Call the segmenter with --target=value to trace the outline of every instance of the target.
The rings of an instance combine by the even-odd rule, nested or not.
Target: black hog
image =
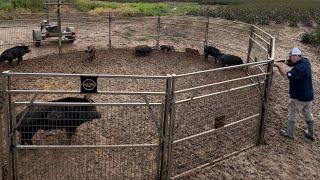
[[[19,63],[24,59],[21,57],[27,53],[31,52],[31,51],[28,46],[17,46],[12,48],[11,48],[4,51],[0,56],[0,61],[8,61],[10,65],[11,63],[12,65],[12,63],[14,59],[18,58],[18,63]]]
[[[78,126],[88,121],[101,118],[101,114],[97,111],[95,106],[91,106],[87,105],[83,106],[71,105],[63,105],[59,106],[55,105],[48,106],[48,105],[36,105],[29,107],[24,111],[20,113],[17,117],[17,121],[18,125],[17,129],[21,135],[21,144],[32,144],[32,137],[37,131],[41,129],[46,130],[61,129],[65,128],[69,139],[75,132]],[[51,101],[49,102],[60,102],[83,103],[90,103],[94,101],[86,97],[82,98],[72,97],[63,98]],[[22,119],[21,118],[25,111],[28,111]],[[21,120],[23,121],[20,123]]]
[[[170,52],[171,51],[175,51],[175,48],[173,46],[169,45],[161,45],[160,48],[162,51]]]
[[[135,55],[138,56],[145,56],[151,53],[152,52],[152,48],[146,45],[138,45],[140,46],[136,46],[135,49]]]
[[[238,65],[243,64],[243,60],[239,57],[234,55],[226,54],[222,54],[222,55],[218,57],[218,62],[219,60],[220,64],[222,67],[232,65]]]
[[[207,59],[210,54],[213,58],[214,56],[215,62],[216,63],[217,63],[218,57],[221,56],[222,53],[221,52],[218,48],[211,46],[205,46],[204,49],[205,59]]]

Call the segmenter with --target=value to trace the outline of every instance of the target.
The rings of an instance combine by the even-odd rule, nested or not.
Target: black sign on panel
[[[81,93],[97,93],[97,76],[80,76],[81,84],[80,83],[81,87]]]

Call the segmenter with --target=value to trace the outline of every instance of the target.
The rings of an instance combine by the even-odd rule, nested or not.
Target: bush
[[[315,33],[315,43],[320,44],[320,23],[319,25],[320,22],[319,22],[316,28]]]
[[[13,5],[11,3],[7,2],[2,2],[4,3],[0,3],[0,10],[7,11],[11,11],[13,9]]]
[[[309,32],[304,32],[306,33],[303,33],[301,38],[301,42],[307,44],[313,44],[315,41],[315,35],[314,34]]]
[[[301,42],[307,44],[320,44],[320,24],[318,24],[314,32],[307,32],[302,34],[301,38]]]

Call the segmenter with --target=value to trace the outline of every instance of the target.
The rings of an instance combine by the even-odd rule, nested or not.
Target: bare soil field
[[[185,175],[181,179],[297,179],[320,179],[320,141],[311,142],[303,137],[302,130],[305,126],[304,121],[300,115],[296,130],[296,137],[294,141],[288,140],[280,136],[279,131],[285,124],[287,120],[288,86],[288,81],[281,76],[275,68],[266,127],[266,145],[255,147],[231,158],[220,162],[212,166],[197,170]],[[203,60],[202,56],[196,57],[188,57],[181,52],[170,53],[166,54],[156,51],[149,57],[137,58],[133,56],[133,49],[111,49],[98,51],[98,60],[91,62],[86,61],[82,51],[87,44],[96,44],[105,48],[107,39],[105,35],[102,39],[96,38],[81,38],[72,45],[68,45],[71,49],[78,50],[77,53],[73,53],[60,57],[53,55],[32,59],[32,55],[19,65],[9,67],[5,64],[1,64],[0,71],[9,70],[16,72],[46,72],[124,74],[154,75],[179,74],[209,69],[218,67],[211,59],[207,61]],[[300,47],[305,55],[310,58],[312,64],[315,94],[315,99],[312,111],[314,115],[316,132],[319,135],[319,110],[320,74],[319,70],[320,61],[319,50],[302,44],[296,38],[307,29],[274,25],[262,28],[276,37],[276,58],[285,58],[290,49],[295,46]],[[244,58],[248,42],[219,34],[210,38],[217,42],[223,43],[241,51],[231,51]],[[68,89],[75,89],[78,82],[74,80],[70,81],[64,79],[54,84],[50,80],[38,81],[31,79],[29,83],[34,84],[30,88],[35,87],[46,89],[61,87]],[[178,51],[183,51],[184,47],[191,47],[200,49],[203,42],[191,42],[184,40],[175,41],[166,40],[161,43],[170,43],[177,47]],[[100,169],[93,169],[93,167],[82,167],[87,171],[79,171],[95,174],[106,167],[120,166],[115,162],[110,165],[105,165],[100,162],[95,162],[101,155],[93,157],[82,157],[96,164]],[[130,40],[126,36],[115,40],[117,46],[133,47],[140,43],[155,44],[152,40],[144,42],[140,39]],[[154,83],[148,83],[141,81],[136,85],[127,87],[125,82],[120,83],[119,88],[129,90],[143,90],[142,84],[153,87]],[[139,177],[143,174],[149,174],[141,169],[119,170],[126,173],[125,178]],[[141,156],[144,160],[155,161],[157,155],[153,148],[148,155]],[[234,70],[220,75],[220,79],[227,76],[234,77],[241,76],[241,72]],[[123,142],[128,141],[135,142],[135,137],[130,140],[130,133],[120,139],[113,139],[113,142]],[[140,141],[156,142],[156,134],[148,134]],[[12,85],[17,88],[25,87],[25,80],[17,79]],[[98,142],[104,144],[112,143],[109,137],[96,137]],[[102,173],[100,177],[113,177],[117,179],[117,172],[108,171],[107,175]],[[86,175],[76,174],[71,170],[67,173],[71,178],[86,177]],[[81,144],[81,141],[88,142],[95,142],[95,140],[76,139],[78,136],[71,140],[76,144]],[[70,158],[70,162],[77,162],[78,156],[61,155],[61,158]],[[87,26],[85,33],[96,32],[97,26]],[[44,161],[31,169],[46,170]],[[203,37],[201,33],[195,32],[184,38]],[[116,31],[122,34],[129,31],[120,25]],[[194,82],[201,84],[201,81],[192,81],[188,84],[181,84],[181,88],[187,88]],[[126,162],[132,166],[139,166],[140,158],[136,161]],[[155,169],[155,164],[151,163],[145,171],[151,171]],[[56,47],[49,50],[50,46],[44,46],[42,51],[56,51]],[[119,100],[122,98],[104,97],[106,101]],[[120,153],[117,157],[127,156],[130,152],[112,152]],[[50,173],[59,174],[59,169],[53,172],[47,173],[45,177],[50,177]],[[103,89],[112,90],[113,86],[104,85]],[[29,155],[22,156],[22,162],[27,161]],[[137,125],[138,116],[130,125]],[[254,107],[255,100],[246,102]],[[104,157],[112,158],[109,153],[105,152]],[[90,126],[100,125],[94,120]],[[143,30],[144,26],[131,26]],[[116,123],[120,119],[108,119]],[[154,89],[161,88],[160,82]],[[144,101],[140,96],[135,100]],[[155,97],[150,99],[155,101],[160,100]],[[31,174],[35,171],[30,171],[23,174]],[[212,21],[224,21],[219,19],[212,19]],[[33,53],[38,52],[32,46]],[[115,133],[124,129],[115,129]],[[153,24],[149,25],[150,29],[154,28]],[[79,167],[78,163],[71,167]],[[123,122],[122,128],[127,125]],[[45,100],[46,96],[39,98]],[[229,96],[235,98],[235,94]],[[30,97],[18,97],[24,99]],[[223,48],[224,52],[229,50]],[[37,154],[35,150],[31,153]],[[51,160],[54,162],[54,155]],[[150,174],[149,178],[154,177]],[[111,82],[117,84],[120,82]]]

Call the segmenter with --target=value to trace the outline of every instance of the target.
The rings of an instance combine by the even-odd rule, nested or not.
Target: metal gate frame
[[[17,167],[17,149],[35,149],[39,148],[43,149],[58,148],[88,148],[86,149],[95,148],[108,148],[143,147],[153,147],[158,146],[157,154],[157,170],[155,179],[163,179],[161,169],[164,169],[164,160],[167,155],[165,153],[165,146],[167,139],[165,136],[168,132],[168,128],[166,128],[169,116],[169,110],[171,93],[172,75],[162,76],[116,75],[93,75],[93,76],[104,77],[110,77],[146,79],[162,79],[166,80],[166,88],[165,92],[141,92],[119,91],[115,92],[105,91],[98,92],[98,94],[126,94],[141,95],[145,101],[145,103],[78,103],[44,102],[36,102],[35,99],[38,94],[52,94],[56,93],[61,94],[80,94],[79,91],[30,90],[10,90],[11,78],[13,76],[23,76],[58,77],[92,76],[87,74],[73,74],[51,73],[17,73],[6,71],[1,74],[7,83],[3,84],[5,104],[4,109],[4,125],[6,128],[5,137],[0,136],[1,138],[5,138],[6,142],[5,141],[6,146],[3,154],[8,157],[7,167],[8,173],[5,178],[12,179],[18,179],[16,165]],[[151,119],[156,120],[151,108],[153,106],[160,106],[162,110],[159,122],[157,125],[159,136],[159,144],[150,144],[108,145],[30,145],[18,145],[16,141],[16,137],[14,129],[17,125],[15,119],[17,115],[16,110],[16,105],[53,105],[58,106],[75,105],[80,106],[84,105],[91,106],[129,106],[136,105],[148,107]],[[18,94],[20,93],[30,93],[35,94],[30,102],[12,102],[11,97],[12,94]],[[165,96],[165,102],[157,103],[149,102],[145,95],[158,95]],[[1,168],[4,164],[1,157]]]
[[[183,75],[174,75],[166,75],[166,92],[162,93],[165,95],[165,102],[157,105],[163,105],[163,110],[162,119],[160,125],[160,131],[159,144],[148,144],[151,146],[159,146],[159,152],[158,171],[156,179],[171,179],[175,177],[171,175],[172,163],[172,146],[175,142],[173,139],[174,134],[173,129],[175,122],[175,105],[180,102],[175,99],[176,92],[175,85],[176,78]],[[36,104],[41,102],[11,102],[11,94],[25,92],[22,90],[10,90],[10,76],[16,76],[27,75],[48,76],[53,75],[48,73],[42,73],[38,74],[32,73],[12,73],[7,71],[2,73],[5,78],[7,83],[4,84],[5,96],[5,101],[4,114],[6,120],[10,120],[11,124],[7,121],[3,121],[9,132],[5,132],[7,141],[6,142],[6,151],[10,156],[9,160],[11,167],[9,170],[9,176],[12,179],[16,179],[16,174],[15,165],[17,160],[15,157],[17,148],[28,148],[23,145],[17,145],[12,130],[15,125],[15,104],[22,104],[26,105],[32,103]],[[235,68],[253,66],[257,66],[265,64],[268,64],[268,72],[266,72],[261,94],[264,100],[261,106],[259,129],[257,141],[257,145],[264,143],[264,132],[266,113],[268,95],[271,83],[272,73],[272,69],[273,59],[268,61],[256,62],[231,67],[227,67],[211,70],[214,71]],[[52,91],[47,91],[36,90],[30,91],[27,93],[55,93]],[[145,106],[156,105],[155,103],[149,103],[146,99],[146,103],[139,103]],[[112,105],[112,103],[94,103],[91,105]],[[35,146],[31,148],[51,148],[47,146]],[[55,76],[69,76],[66,74],[53,74]],[[81,147],[83,148],[92,148],[92,146],[86,146],[86,145]],[[107,145],[101,146],[106,148],[109,146]],[[73,148],[81,148],[80,146],[76,146]],[[140,92],[131,92],[135,94]],[[256,86],[261,84],[255,83]],[[70,75],[74,77],[78,75]],[[101,92],[105,94],[109,92]],[[158,92],[150,92],[154,94]],[[198,137],[202,135],[194,135]],[[131,147],[135,145],[128,145]],[[245,78],[251,78],[250,77],[243,77]],[[72,93],[78,93],[77,91]],[[142,94],[142,96],[146,94]]]

